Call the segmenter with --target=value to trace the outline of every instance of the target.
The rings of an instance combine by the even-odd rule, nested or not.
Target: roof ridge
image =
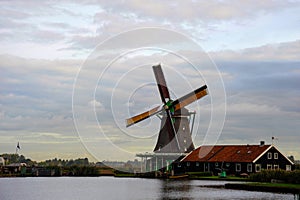
[[[203,145],[198,147],[198,148],[203,147],[215,147],[220,146],[218,147],[229,146],[246,146],[244,147],[251,146],[272,146],[272,144],[266,144],[262,145],[258,144],[227,144],[221,145],[223,144],[219,145],[219,144],[217,145]]]

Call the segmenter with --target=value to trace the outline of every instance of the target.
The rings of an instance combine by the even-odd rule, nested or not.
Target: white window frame
[[[248,163],[247,166],[247,172],[252,172],[252,163]]]
[[[292,167],[291,169],[291,165],[286,165],[286,171],[291,171]]]
[[[204,163],[204,172],[210,172],[210,164],[208,163]]]
[[[186,166],[190,166],[190,162],[188,162],[187,161]]]
[[[272,159],[272,153],[270,152],[268,152],[268,157],[267,155],[268,159]]]
[[[255,171],[257,172],[261,172],[261,164],[255,164]]]
[[[240,172],[241,170],[241,163],[236,163],[236,172]],[[239,168],[239,169],[238,170],[238,168]]]
[[[274,159],[278,159],[278,153],[274,153]]]
[[[275,169],[273,170],[278,170],[279,169],[279,165],[277,164],[275,164],[273,168]]]
[[[267,164],[267,170],[272,170],[272,164]],[[275,170],[275,167],[274,168]]]
[[[196,167],[199,167],[200,166],[199,162],[196,162]]]

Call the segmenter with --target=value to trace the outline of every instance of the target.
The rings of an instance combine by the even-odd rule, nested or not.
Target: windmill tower
[[[165,161],[171,157],[169,156],[174,156],[183,155],[192,151],[194,148],[190,126],[190,122],[189,118],[193,113],[190,112],[184,107],[203,97],[207,94],[207,86],[205,85],[175,100],[171,99],[164,75],[161,66],[157,65],[158,66],[152,66],[163,106],[158,106],[150,110],[130,118],[126,120],[126,126],[128,127],[132,125],[150,117],[154,115],[160,114],[162,116],[161,119],[160,131],[159,132],[157,142],[154,149],[154,154],[145,154],[144,156],[147,161],[147,156],[153,158],[155,157],[156,161],[155,165],[158,166],[156,162],[164,162],[163,160],[165,156]],[[139,154],[141,158],[144,155]],[[160,166],[164,166],[162,163]],[[159,157],[161,159],[156,159]]]

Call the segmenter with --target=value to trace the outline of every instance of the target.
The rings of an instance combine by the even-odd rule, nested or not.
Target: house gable
[[[254,163],[258,161],[262,156],[269,156],[265,154],[269,153],[273,153],[272,155],[272,158],[270,159],[274,158],[274,155],[273,154],[276,153],[278,153],[278,156],[281,156],[285,159],[292,165],[294,165],[294,163],[288,158],[284,155],[283,155],[274,145],[270,146],[270,148],[266,149],[266,151],[264,152],[253,161]],[[271,150],[272,150],[272,152],[268,152]]]
[[[292,170],[294,169],[294,163],[280,152],[275,146],[273,146],[270,148],[254,161],[255,164],[259,164],[260,165],[262,169],[273,170],[275,169]]]

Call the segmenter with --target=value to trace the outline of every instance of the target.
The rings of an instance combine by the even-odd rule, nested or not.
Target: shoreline
[[[227,189],[241,190],[252,191],[266,192],[277,193],[288,193],[296,195],[300,195],[300,184],[287,184],[269,183],[265,183],[261,182],[255,183],[256,182],[252,182],[248,183],[226,183],[224,188]]]

